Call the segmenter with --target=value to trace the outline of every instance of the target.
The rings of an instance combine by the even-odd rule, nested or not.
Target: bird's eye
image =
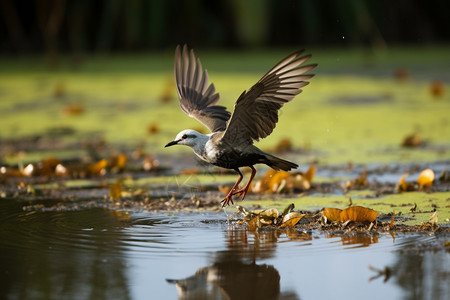
[[[182,139],[186,139],[188,137],[185,133],[182,137]]]

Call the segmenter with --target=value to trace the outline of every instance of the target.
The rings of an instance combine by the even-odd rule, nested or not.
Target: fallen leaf
[[[85,171],[88,176],[100,175],[104,175],[106,172],[106,170],[105,169],[108,163],[106,159],[102,159],[98,161],[90,164],[85,167]]]
[[[389,224],[388,228],[391,229],[394,224],[395,218],[395,211],[394,209],[392,219],[390,223]]]
[[[292,149],[293,148],[291,139],[287,138],[282,138],[278,143],[275,148],[275,152],[279,152],[278,153],[282,152],[291,151]]]
[[[431,83],[430,88],[430,94],[435,98],[440,98],[444,96],[445,92],[445,86],[443,82],[441,81],[435,81]]]
[[[83,105],[81,104],[76,103],[72,104],[69,104],[64,107],[62,111],[63,114],[68,116],[72,116],[79,115],[83,114],[85,110]]]
[[[406,136],[403,141],[402,144],[403,147],[417,147],[422,145],[422,138],[417,134],[412,134],[407,136]]]
[[[437,224],[438,224],[438,213],[436,210],[430,217],[429,222],[434,225]]]
[[[367,172],[366,168],[364,168],[363,173],[358,177],[351,181],[348,181],[345,186],[347,189],[355,187],[362,187],[367,186]]]
[[[152,123],[147,126],[147,133],[150,134],[155,134],[159,132],[160,131],[160,127],[158,123]]]
[[[326,219],[332,222],[338,222],[340,219],[340,214],[342,211],[341,209],[331,208],[324,208],[323,215],[323,217],[326,217]]]
[[[310,167],[303,176],[304,178],[310,182],[312,182],[313,179],[315,174],[316,169],[315,165],[311,165]]]
[[[295,218],[289,219],[289,220],[281,224],[280,228],[290,227],[294,227],[300,220],[303,217],[297,217]]]
[[[345,209],[341,212],[340,217],[340,222],[344,222],[348,220],[356,222],[374,222],[378,214],[378,211],[372,210],[372,209],[359,206],[354,206]]]
[[[110,198],[112,201],[116,201],[116,200],[120,199],[122,191],[122,183],[119,181],[112,184],[111,185],[109,190],[109,194]]]
[[[374,222],[379,212],[371,209],[359,206],[353,206],[342,210],[334,208],[324,208],[323,215],[326,219],[332,222],[345,222],[349,221],[358,222]]]
[[[412,191],[416,190],[416,188],[413,183],[407,182],[405,182],[405,180],[408,175],[408,173],[405,173],[401,178],[398,184],[397,185],[397,190],[401,192],[406,191]]]
[[[108,165],[114,173],[119,172],[124,170],[127,160],[127,155],[123,153],[113,156],[112,155],[109,159]]]
[[[422,189],[427,190],[430,188],[434,180],[435,176],[434,172],[430,168],[423,170],[420,174],[417,180],[417,182]]]

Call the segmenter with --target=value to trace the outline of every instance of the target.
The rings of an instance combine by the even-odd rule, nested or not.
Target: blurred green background
[[[2,0],[0,24],[0,144],[0,159],[6,162],[16,162],[18,150],[20,160],[33,160],[35,151],[60,157],[74,155],[60,150],[86,151],[80,141],[102,139],[117,149],[142,146],[154,153],[161,153],[164,144],[185,128],[201,129],[200,124],[184,115],[178,107],[173,80],[173,54],[176,45],[185,43],[194,48],[221,95],[221,102],[231,110],[235,100],[277,62],[292,51],[302,48],[313,54],[312,62],[319,63],[310,86],[281,112],[280,122],[272,136],[259,144],[263,149],[272,150],[282,139],[290,138],[294,150],[298,150],[310,160],[331,163],[355,162],[426,161],[450,161],[449,87],[450,77],[450,27],[448,21],[449,1],[361,1],[357,0],[301,1],[296,0],[164,1],[124,0],[98,1],[84,0],[24,1]],[[402,147],[403,140],[410,135],[417,135],[421,142],[412,147]],[[179,147],[169,153],[190,150]],[[28,145],[20,144],[18,140],[28,141]]]

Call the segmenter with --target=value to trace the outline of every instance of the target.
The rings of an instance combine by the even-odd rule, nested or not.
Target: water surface
[[[22,211],[23,202],[11,199],[0,199],[1,278],[0,298],[7,299],[239,299],[447,299],[450,294],[450,254],[440,247],[447,237],[424,234],[371,235],[366,233],[347,235],[332,235],[317,231],[303,232],[299,230],[284,231],[264,230],[252,233],[234,220],[229,221],[226,213],[178,212],[153,213],[141,211],[112,211],[102,208],[93,208],[71,211]],[[379,274],[368,266],[382,270],[388,268],[390,274]]]

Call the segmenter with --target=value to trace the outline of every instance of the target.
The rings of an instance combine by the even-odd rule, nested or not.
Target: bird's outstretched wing
[[[221,131],[225,129],[227,120],[230,118],[230,113],[222,106],[216,105],[220,97],[218,93],[215,93],[215,86],[211,83],[208,87],[209,81],[207,70],[203,70],[199,58],[196,59],[192,48],[189,53],[187,46],[185,44],[181,53],[180,46],[177,46],[175,54],[175,62],[174,69],[176,86],[179,98],[181,108],[187,115],[196,119],[209,128],[211,132]]]
[[[248,91],[244,91],[235,103],[234,110],[227,124],[227,128],[221,138],[222,142],[230,143],[236,145],[252,144],[252,143],[271,134],[278,121],[278,110],[286,103],[290,101],[298,94],[302,92],[301,88],[309,84],[308,80],[315,75],[309,74],[304,74],[317,66],[317,64],[303,65],[306,61],[310,59],[311,55],[300,56],[304,50],[300,50],[288,56],[276,65],[268,72],[253,86]]]

